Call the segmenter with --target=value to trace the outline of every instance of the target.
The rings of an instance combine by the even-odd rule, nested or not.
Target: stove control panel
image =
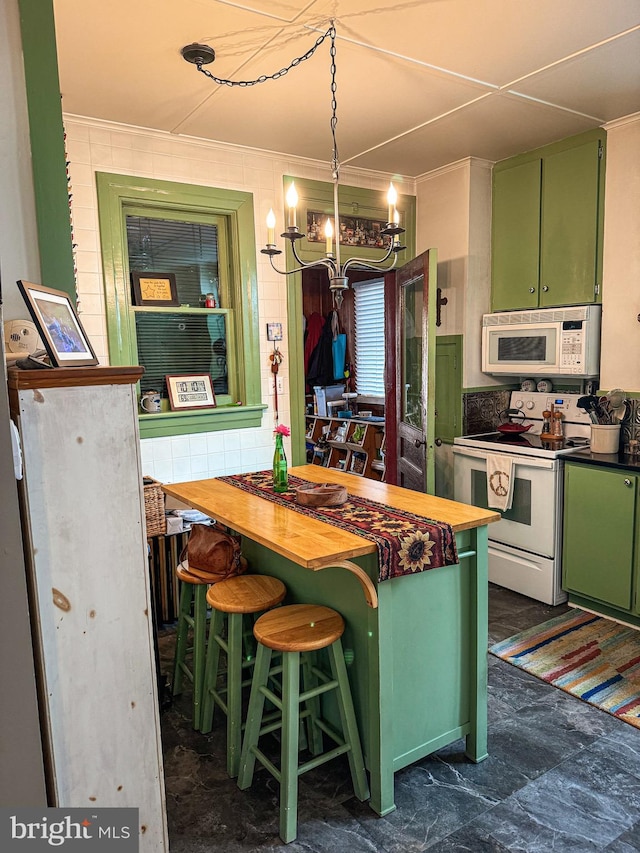
[[[555,411],[563,412],[563,422],[587,425],[591,423],[588,413],[576,405],[582,394],[566,394],[562,392],[554,392],[546,393],[534,392],[514,391],[511,395],[510,407],[521,412],[527,420],[543,420],[543,411],[550,410],[553,405]]]

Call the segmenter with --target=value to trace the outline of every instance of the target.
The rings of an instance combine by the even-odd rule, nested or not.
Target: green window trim
[[[114,366],[136,364],[135,315],[136,307],[131,305],[125,218],[127,212],[155,216],[169,214],[185,221],[202,221],[213,216],[223,217],[228,232],[230,252],[226,265],[230,272],[227,283],[232,309],[227,309],[230,343],[236,342],[230,364],[231,398],[223,397],[216,408],[204,411],[170,412],[139,416],[141,438],[253,427],[260,427],[265,406],[261,399],[257,279],[253,199],[251,193],[106,173],[96,173],[99,218],[110,363]],[[175,312],[181,309],[154,309]],[[188,308],[191,313],[204,309]]]

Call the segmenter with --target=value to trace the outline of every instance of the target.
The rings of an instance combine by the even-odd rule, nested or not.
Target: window
[[[146,369],[140,383],[140,391],[157,390],[167,399],[165,376],[169,374],[210,374],[218,404],[231,403],[223,397],[230,395],[227,355],[227,326],[233,319],[225,273],[226,264],[218,257],[226,242],[224,222],[211,217],[209,222],[188,222],[136,214],[135,209],[125,208],[128,255],[130,273],[170,273],[175,275],[176,287],[181,313],[150,307],[134,307],[138,363]]]
[[[139,414],[141,437],[180,434],[260,425],[265,406],[261,403],[254,224],[252,197],[247,193],[100,173],[97,177],[101,240],[107,308],[107,328],[111,364],[140,364],[146,369],[139,390],[159,390],[163,398],[160,414]],[[165,377],[182,373],[208,373],[211,377],[217,403],[216,408],[170,412]],[[137,304],[131,273],[175,278],[175,305]]]
[[[356,385],[356,390],[359,396],[385,398],[384,378],[385,356],[384,319],[384,280],[380,280],[353,283],[354,297]]]

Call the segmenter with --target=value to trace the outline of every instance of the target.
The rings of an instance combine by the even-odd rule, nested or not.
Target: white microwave
[[[505,375],[589,378],[599,375],[601,309],[600,305],[581,306],[495,313],[483,315],[482,336],[482,372]]]

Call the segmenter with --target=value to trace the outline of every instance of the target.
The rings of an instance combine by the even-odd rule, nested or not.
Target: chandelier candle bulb
[[[388,223],[393,225],[396,221],[395,217],[396,215],[397,192],[391,181],[389,188],[387,196],[388,208]]]
[[[293,182],[292,182],[287,192],[286,197],[287,204],[289,208],[288,225],[291,228],[297,228],[296,215],[296,208],[298,201],[298,196]]]
[[[327,218],[325,226],[326,248],[326,255],[332,255],[333,229],[330,218]]]
[[[266,219],[267,229],[268,234],[267,239],[267,245],[275,245],[275,230],[276,220],[275,215],[272,209],[270,209]]]

